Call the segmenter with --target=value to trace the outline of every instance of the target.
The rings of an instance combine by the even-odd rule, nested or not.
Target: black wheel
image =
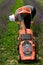
[[[18,45],[17,50],[19,50],[19,46]]]
[[[38,62],[39,58],[38,54],[36,54],[36,55],[36,59]]]
[[[19,50],[19,44],[18,43],[17,47],[18,45],[17,50]]]
[[[19,54],[18,56],[18,62],[20,63],[21,62],[21,58]]]

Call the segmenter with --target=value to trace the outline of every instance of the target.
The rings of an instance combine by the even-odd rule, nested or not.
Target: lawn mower
[[[36,48],[35,50],[36,47],[35,42],[33,40],[33,32],[31,28],[30,30],[30,26],[32,18],[31,12],[31,8],[22,7],[24,8],[20,9],[19,14],[23,14],[25,15],[21,15],[22,20],[24,20],[25,29],[24,27],[23,29],[24,25],[19,31],[19,35],[18,40],[19,40],[18,51],[18,61],[32,61],[36,59]],[[24,11],[21,11],[22,10]],[[26,15],[26,13],[27,13],[27,14]],[[22,21],[21,22],[22,24]]]
[[[19,39],[18,52],[19,55],[18,56],[18,61],[32,61],[36,59],[36,54],[35,47],[35,43],[33,41],[33,33],[31,29],[27,29],[23,30],[25,29],[20,29],[19,32]]]

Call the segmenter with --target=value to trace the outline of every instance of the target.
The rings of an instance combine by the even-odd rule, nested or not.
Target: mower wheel
[[[36,53],[36,59],[38,62],[39,58],[39,57]]]
[[[18,62],[20,63],[21,62],[21,58],[19,54],[18,56]]]

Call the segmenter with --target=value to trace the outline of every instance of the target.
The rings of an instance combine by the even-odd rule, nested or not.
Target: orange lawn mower
[[[27,30],[22,29],[20,30],[19,31],[19,37],[20,35],[19,40],[19,44],[18,49],[19,53],[18,57],[18,61],[28,61],[28,60],[32,61],[36,59],[36,55],[35,44],[33,41],[33,33],[31,29],[25,29]]]
[[[28,25],[26,24],[27,23],[28,17],[26,18],[24,16],[25,20],[24,21],[26,22],[25,25],[27,27],[25,29],[23,28],[19,30],[19,36],[18,39],[19,39],[18,52],[19,55],[18,55],[18,61],[32,61],[36,59],[36,46],[33,40],[33,31],[30,29],[30,23],[28,22],[29,24]],[[28,13],[30,15],[31,14],[31,10],[29,8],[27,8],[27,11],[26,8],[24,8],[25,10],[22,11],[22,13],[24,13],[25,16],[25,13]],[[22,9],[20,9],[19,14],[21,14],[21,12],[20,12]],[[30,20],[29,21],[31,21],[31,17],[29,17]],[[28,28],[29,25],[29,28]],[[26,10],[26,11],[25,10]],[[27,19],[27,20],[26,20]]]

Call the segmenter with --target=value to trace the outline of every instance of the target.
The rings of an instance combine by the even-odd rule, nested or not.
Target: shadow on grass
[[[34,65],[36,63],[40,63],[42,61],[40,60],[35,60],[31,61],[22,61],[17,63],[29,64],[33,64]]]

